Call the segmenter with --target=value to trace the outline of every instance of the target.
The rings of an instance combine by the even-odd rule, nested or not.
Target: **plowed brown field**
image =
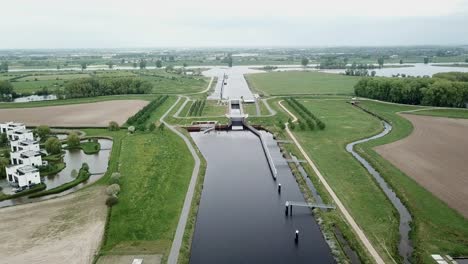
[[[113,101],[107,101],[92,103],[53,106],[30,108],[22,108],[0,109],[0,122],[5,122],[9,121],[22,122],[29,126],[46,125],[58,127],[106,127],[110,121],[115,121],[121,125],[131,116],[148,104],[148,101],[140,100],[115,100]]]
[[[385,145],[376,147],[377,152],[417,182],[463,215],[468,219],[468,120],[403,114],[403,116],[412,122],[414,130],[410,136],[401,140]]]

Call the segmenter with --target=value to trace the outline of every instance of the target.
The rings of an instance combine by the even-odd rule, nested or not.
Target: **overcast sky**
[[[271,0],[194,0],[190,1],[174,0],[40,0],[1,0],[0,48],[109,48],[140,47],[167,47],[250,46],[326,46],[349,45],[403,45],[436,44],[468,44],[468,0],[289,0],[285,1]]]

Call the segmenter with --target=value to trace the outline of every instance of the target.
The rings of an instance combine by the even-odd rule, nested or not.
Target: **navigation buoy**
[[[299,230],[296,230],[295,233],[295,243],[298,243],[299,235]]]
[[[278,183],[278,193],[281,193],[281,183]]]

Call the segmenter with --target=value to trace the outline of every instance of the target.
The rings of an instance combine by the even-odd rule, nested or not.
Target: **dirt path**
[[[110,121],[115,121],[121,125],[131,116],[148,104],[148,101],[142,100],[115,100],[113,101],[107,101],[92,103],[77,104],[29,108],[22,108],[0,109],[0,122],[15,121],[24,123],[30,126],[45,125],[63,127],[107,127]]]
[[[468,218],[468,192],[466,188],[468,185],[468,151],[468,120],[449,118],[401,114],[405,118],[412,122],[414,129],[411,135],[401,140],[388,144],[376,147],[378,153],[439,198]]]
[[[0,241],[0,263],[22,263],[73,264],[92,263],[94,256],[98,249],[103,235],[107,212],[105,202],[106,196],[103,187],[92,187],[76,193],[47,201],[16,206],[0,209],[0,233],[3,237]]]
[[[318,177],[321,182],[334,201],[338,208],[342,213],[345,219],[348,223],[364,246],[377,264],[384,264],[383,260],[379,254],[375,249],[362,230],[357,224],[354,219],[339,199],[330,186],[326,180],[318,169],[315,164],[304,150],[296,138],[290,130],[286,122],[286,131],[308,163],[312,168],[314,172]],[[293,114],[285,107],[282,105],[282,101],[278,102],[282,109],[283,109],[294,119],[293,122],[297,122],[297,117]]]

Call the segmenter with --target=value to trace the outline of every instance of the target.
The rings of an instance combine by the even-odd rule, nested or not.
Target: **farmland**
[[[466,217],[468,217],[468,197],[464,189],[468,182],[465,176],[466,172],[466,159],[463,155],[468,147],[468,141],[465,136],[468,132],[468,120],[464,120],[445,118],[410,115],[403,115],[406,119],[410,120],[414,127],[414,129],[410,136],[395,142],[377,147],[376,151],[385,158],[417,182],[449,205],[457,210]]]
[[[50,106],[38,108],[26,108],[0,109],[0,121],[5,122],[10,121],[13,115],[16,121],[22,122],[30,126],[45,125],[63,127],[106,127],[110,121],[115,121],[121,125],[132,115],[147,104],[149,102],[142,100],[122,100],[117,103],[114,101],[108,101],[92,103],[55,106]]]

